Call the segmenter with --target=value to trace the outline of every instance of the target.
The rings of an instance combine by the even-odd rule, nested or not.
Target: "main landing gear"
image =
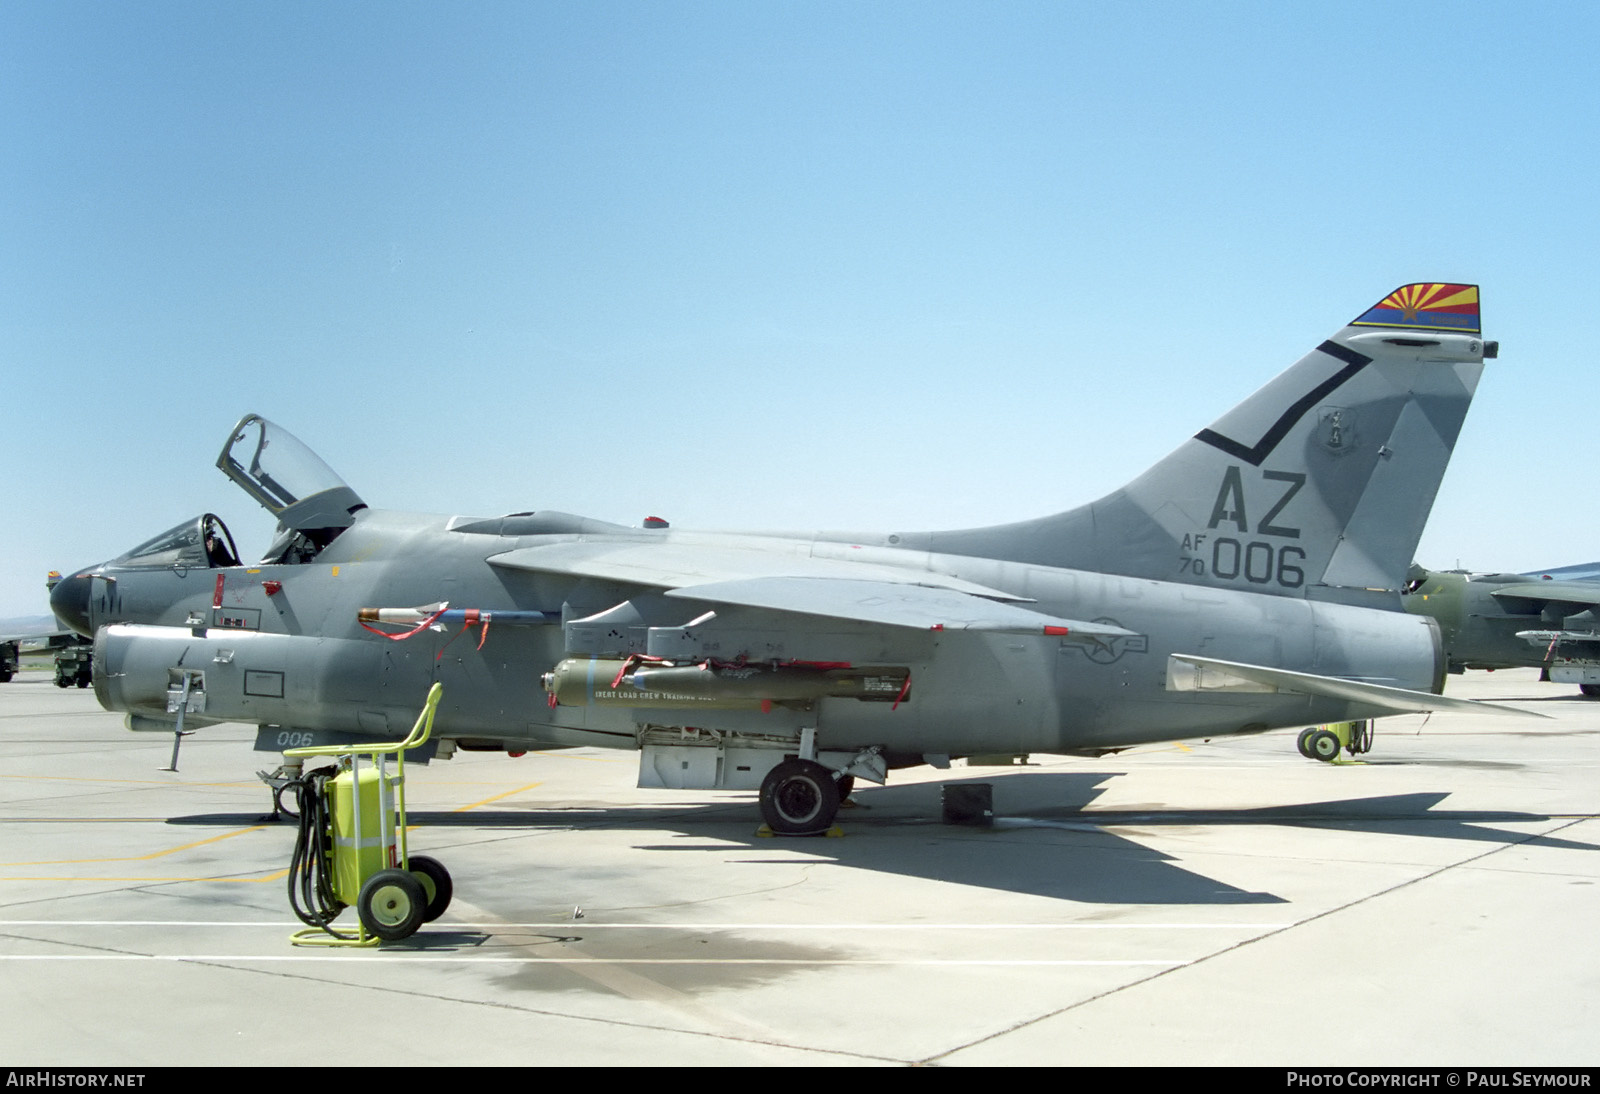
[[[764,779],[759,794],[759,802],[764,821],[773,833],[784,835],[809,835],[825,833],[831,828],[842,801],[848,797],[854,784],[853,776],[839,774],[814,761],[788,758],[772,769]]]

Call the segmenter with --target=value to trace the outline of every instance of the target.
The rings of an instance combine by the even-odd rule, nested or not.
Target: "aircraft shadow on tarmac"
[[[1598,845],[1494,827],[1552,821],[1549,815],[1511,811],[1440,809],[1449,792],[1422,792],[1254,808],[1099,810],[1089,808],[1119,773],[1011,772],[987,778],[857,789],[858,808],[844,810],[839,821],[848,838],[762,837],[753,799],[675,806],[646,805],[589,807],[528,802],[527,806],[452,812],[412,809],[408,819],[423,830],[457,828],[559,831],[643,827],[676,831],[684,840],[637,846],[643,852],[727,854],[738,843],[763,856],[744,860],[814,865],[818,858],[854,868],[1086,903],[1173,905],[1283,904],[1286,898],[1271,893],[1247,891],[1177,865],[1174,858],[1119,830],[1199,829],[1222,826],[1267,826],[1388,834],[1499,844],[1600,851]],[[944,786],[974,782],[994,784],[995,814],[993,827],[963,827],[941,823],[941,794]],[[258,815],[214,814],[170,818],[174,825],[231,826],[260,822]],[[775,855],[779,849],[804,852],[803,859]]]

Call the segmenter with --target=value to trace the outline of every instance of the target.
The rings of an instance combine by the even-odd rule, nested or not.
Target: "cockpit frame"
[[[354,514],[367,505],[318,455],[292,434],[260,416],[249,413],[235,425],[217,460],[217,468],[277,518],[282,529],[302,534],[314,542],[324,544],[354,523]]]
[[[220,518],[211,513],[205,513],[174,526],[142,543],[112,561],[117,567],[125,569],[200,569],[238,566],[240,557],[230,532]]]

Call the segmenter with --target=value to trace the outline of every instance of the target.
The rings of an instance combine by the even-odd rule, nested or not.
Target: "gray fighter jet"
[[[1441,627],[1450,672],[1518,667],[1540,667],[1549,681],[1578,684],[1583,695],[1600,698],[1600,581],[1595,580],[1600,566],[1591,563],[1528,574],[1474,574],[1413,568],[1402,600],[1407,611],[1433,618]]]
[[[757,534],[683,532],[652,518],[635,528],[548,510],[493,517],[425,516],[372,509],[310,450],[273,423],[248,415],[231,432],[217,465],[278,519],[278,534],[258,564],[244,565],[221,520],[207,513],[58,584],[51,604],[61,618],[95,639],[94,684],[100,702],[140,730],[235,720],[259,725],[258,750],[399,735],[435,680],[446,687],[436,728],[440,751],[594,745],[641,750],[641,786],[756,789],[770,827],[791,834],[826,829],[853,778],[882,782],[893,768],[979,755],[1043,752],[1094,755],[1143,742],[1232,734],[1475,704],[1438,696],[1446,666],[1437,625],[1399,609],[1406,572],[1483,367],[1498,347],[1481,339],[1477,287],[1429,282],[1399,288],[1124,488],[1081,508],[1009,525],[940,532]]]

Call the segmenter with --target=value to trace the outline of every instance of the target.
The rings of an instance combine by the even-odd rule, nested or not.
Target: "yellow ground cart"
[[[296,945],[375,946],[381,942],[403,939],[444,912],[454,892],[449,873],[433,858],[410,855],[407,848],[404,754],[428,741],[443,687],[435,682],[411,732],[402,741],[348,746],[308,747],[285,750],[285,759],[302,760],[320,756],[334,757],[336,764],[305,773],[287,785],[299,801],[300,829],[288,878],[289,899],[296,914],[308,927],[291,936]],[[355,906],[360,924],[355,935],[337,930],[331,924],[346,906]],[[395,764],[392,775],[387,767],[390,756]]]

